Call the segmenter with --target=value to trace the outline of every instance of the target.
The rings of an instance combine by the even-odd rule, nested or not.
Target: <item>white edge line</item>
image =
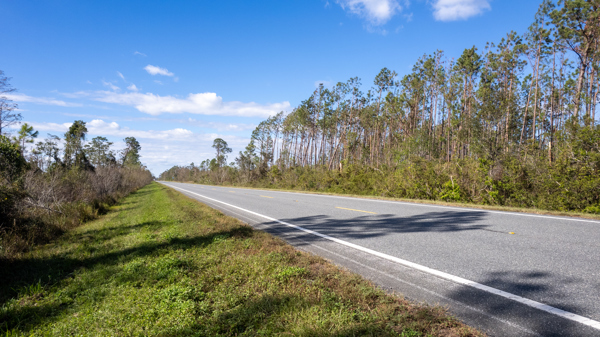
[[[416,203],[400,201],[394,201],[374,199],[367,198],[349,197],[331,195],[321,194],[311,194],[299,192],[277,191],[254,189],[254,191],[262,191],[276,193],[301,194],[307,196],[315,196],[322,197],[364,201],[386,203],[398,204],[424,207],[428,207],[449,209],[473,212],[483,212],[497,214],[501,214],[519,216],[534,217],[552,219],[570,221],[584,222],[600,224],[600,221],[596,220],[575,218],[567,216],[550,216],[517,212],[503,211],[498,211],[465,207],[446,206],[423,203]],[[240,187],[232,187],[236,189]]]
[[[220,203],[225,205],[284,225],[329,240],[390,261],[395,262],[414,269],[452,281],[456,283],[468,286],[512,300],[516,301],[523,304],[558,316],[600,330],[600,322],[535,301],[510,293],[475,282],[437,270],[405,260],[342,240],[323,234],[258,213],[208,197],[199,194],[191,191],[165,184],[169,187],[187,192],[215,202]]]

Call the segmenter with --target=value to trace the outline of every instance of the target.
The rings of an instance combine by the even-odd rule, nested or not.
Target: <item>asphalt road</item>
[[[279,236],[298,248],[322,256],[371,280],[388,291],[395,292],[415,301],[446,306],[453,315],[493,336],[600,336],[600,221],[575,218],[536,215],[367,199],[177,183],[162,183],[257,228]]]

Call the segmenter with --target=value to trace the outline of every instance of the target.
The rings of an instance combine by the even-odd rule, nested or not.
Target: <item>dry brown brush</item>
[[[20,253],[26,251],[34,245],[47,242],[66,230],[94,218],[103,213],[120,198],[150,183],[153,179],[151,173],[144,168],[131,168],[116,166],[97,167],[93,170],[84,170],[77,167],[55,169],[44,172],[38,169],[31,169],[25,172],[17,184],[3,184],[0,188],[3,194],[13,195],[10,206],[2,211],[0,222],[0,258],[14,257]]]

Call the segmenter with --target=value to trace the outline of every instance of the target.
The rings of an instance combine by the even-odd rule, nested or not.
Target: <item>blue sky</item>
[[[156,175],[174,165],[185,165],[213,157],[212,140],[217,137],[225,139],[234,150],[229,161],[247,144],[253,128],[269,115],[291,109],[309,96],[319,82],[329,85],[358,76],[367,90],[380,68],[387,67],[402,75],[408,73],[419,56],[441,49],[449,58],[460,56],[462,50],[474,45],[482,49],[486,42],[497,42],[511,30],[524,34],[538,7],[539,1],[493,0],[302,0],[239,1],[235,0],[203,1],[83,1],[57,0],[53,1],[0,1],[3,26],[0,66],[18,92],[10,97],[19,104],[24,121],[34,126],[44,138],[48,133],[62,135],[73,120],[80,119],[88,123],[89,137],[106,136],[120,149],[124,137],[135,136],[142,145],[142,160]]]

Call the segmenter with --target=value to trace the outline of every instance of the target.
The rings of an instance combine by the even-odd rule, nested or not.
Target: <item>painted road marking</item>
[[[512,300],[548,313],[600,330],[600,321],[597,321],[535,301],[510,293],[450,274],[405,260],[342,240],[308,229],[295,225],[255,212],[187,190],[175,186],[167,185],[173,188],[234,208],[281,224],[337,243],[394,262],[401,264],[420,271],[452,281],[456,283],[468,286]]]
[[[374,214],[378,214],[374,212],[360,210],[347,208],[341,207],[336,207],[337,209],[341,209],[353,211],[367,213]]]
[[[268,198],[272,198],[274,197],[260,195],[260,197]]]
[[[600,224],[600,220],[594,220],[581,218],[552,216],[534,214],[504,211],[498,211],[482,209],[436,205],[423,203],[415,203],[399,201],[392,201],[353,197],[347,197],[331,195],[316,194],[312,194],[297,192],[273,191],[268,192],[275,193],[298,194],[306,196],[317,197],[333,198],[351,200],[358,201],[356,200],[371,202],[384,203],[408,205],[408,206],[427,207],[449,209],[460,211],[477,212],[484,212],[488,213],[509,215],[531,217],[545,218],[552,219],[569,221],[586,222]]]

